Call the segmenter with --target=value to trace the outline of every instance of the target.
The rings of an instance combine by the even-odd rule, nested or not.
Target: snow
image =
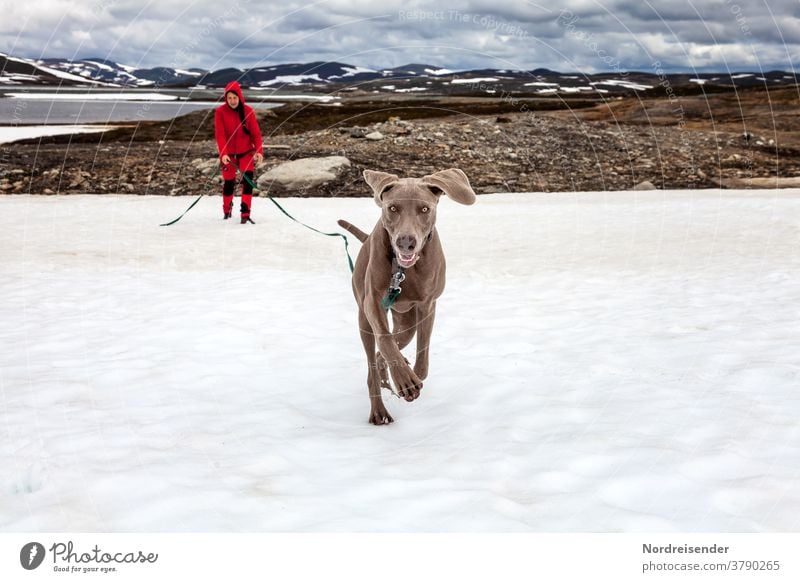
[[[4,83],[17,84],[28,82],[37,82],[42,78],[36,75],[18,74],[13,74],[7,75],[4,73],[0,73],[0,83]]]
[[[260,86],[268,86],[278,84],[290,84],[295,85],[304,83],[310,81],[320,83],[324,83],[328,81],[320,78],[318,74],[313,74],[311,75],[290,75],[278,76],[271,80],[258,82]]]
[[[708,81],[708,79],[694,78],[692,78],[687,81],[694,83],[698,83],[696,84],[702,85],[706,84]]]
[[[464,78],[454,79],[450,81],[450,84],[469,84],[485,82],[496,82],[500,80],[495,77],[485,77],[483,78]]]
[[[328,103],[329,102],[339,99],[338,97],[331,95],[315,95],[309,94],[291,95],[274,92],[271,94],[263,97],[259,97],[260,99],[265,100],[272,99],[280,101],[294,100],[305,101],[315,101]],[[272,88],[260,87],[255,87],[250,87],[250,89],[258,91],[273,90]]]
[[[431,69],[425,68],[424,72],[432,75],[437,76],[453,74],[455,71],[447,69],[441,68],[443,69]]]
[[[123,92],[75,92],[64,91],[60,92],[13,92],[5,93],[6,97],[25,99],[56,100],[107,100],[144,101],[174,101],[180,98],[176,96],[157,93]]]
[[[329,78],[342,78],[346,77],[353,76],[364,73],[375,73],[375,70],[358,66],[344,66],[343,69],[346,72],[340,76],[332,76]]]
[[[752,73],[740,73],[742,74],[731,75],[730,78],[733,79],[740,79],[752,77],[755,75]]]
[[[560,87],[557,91],[568,93],[577,93],[589,91],[595,91],[594,87],[590,86],[578,86],[576,87]],[[540,90],[539,93],[545,92],[547,90]]]
[[[543,82],[530,82],[532,83],[527,83],[523,86],[532,86],[551,87],[559,87],[559,83]]]
[[[18,125],[16,126],[0,126],[0,144],[14,142],[19,140],[58,135],[64,135],[82,133],[94,133],[106,131],[113,126],[99,125]]]
[[[604,80],[606,81],[593,82],[589,84],[593,86],[598,85],[602,85],[615,86],[635,90],[645,90],[652,89],[654,86],[635,83],[630,81],[622,80]]]
[[[105,71],[114,72],[115,70],[114,68],[108,65],[95,61],[89,60],[85,60],[82,62],[91,64],[100,69]]]
[[[24,62],[28,64],[32,64],[37,68],[54,76],[60,78],[67,80],[76,81],[83,84],[90,83],[97,85],[107,85],[109,84],[93,80],[77,75],[72,74],[55,68],[52,68],[38,62],[34,64],[32,61],[13,59],[9,60],[16,60],[19,62]]]
[[[192,197],[0,196],[0,422],[0,528],[4,531],[220,531],[727,531],[796,531],[800,525],[800,413],[797,299],[800,294],[800,190],[764,191],[681,191],[484,195],[470,208],[442,200],[437,221],[448,261],[447,289],[438,304],[431,351],[431,371],[419,399],[411,404],[384,395],[396,423],[383,427],[369,426],[365,363],[342,245],[290,222],[265,199],[254,200],[254,226],[221,221],[220,197],[205,198],[174,227],[156,226],[184,212]],[[370,230],[380,211],[369,198],[281,199],[288,212],[322,230],[335,231],[338,217]]]

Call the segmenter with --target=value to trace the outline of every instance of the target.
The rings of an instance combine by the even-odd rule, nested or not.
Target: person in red
[[[219,152],[223,181],[223,206],[224,220],[232,217],[233,198],[237,166],[243,174],[241,201],[241,224],[251,223],[251,208],[255,165],[260,164],[263,159],[263,147],[261,133],[253,108],[245,104],[239,83],[232,80],[225,88],[225,103],[215,110],[215,136]]]

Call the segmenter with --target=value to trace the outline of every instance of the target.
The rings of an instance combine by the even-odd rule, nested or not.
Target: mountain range
[[[501,95],[505,93],[552,94],[575,94],[600,93],[623,94],[654,89],[677,93],[726,90],[749,87],[785,87],[799,84],[795,72],[776,71],[705,73],[700,74],[649,72],[564,73],[542,68],[527,70],[496,69],[452,70],[433,65],[416,63],[393,68],[376,70],[338,62],[319,62],[279,64],[245,69],[227,68],[211,71],[198,68],[183,69],[168,67],[143,68],[121,64],[102,58],[72,60],[59,58],[25,59],[0,53],[0,87],[36,86],[131,88],[218,88],[235,79],[244,87],[266,91],[321,92],[349,91],[442,94],[490,94]]]

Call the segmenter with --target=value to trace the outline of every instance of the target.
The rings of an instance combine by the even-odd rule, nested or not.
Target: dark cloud
[[[395,66],[409,62],[424,62],[452,69],[489,67],[526,69],[538,67],[589,72],[620,69],[650,70],[656,60],[672,70],[791,69],[800,57],[800,4],[795,0],[763,0],[759,3],[742,0],[564,0],[558,4],[534,0],[454,0],[447,2],[416,0],[327,0],[319,1],[197,0],[189,5],[179,0],[161,0],[143,4],[134,0],[95,0],[89,4],[73,0],[32,0],[7,6],[0,28],[0,50],[21,56],[102,57],[133,65],[220,68],[318,60],[335,60],[374,68]]]

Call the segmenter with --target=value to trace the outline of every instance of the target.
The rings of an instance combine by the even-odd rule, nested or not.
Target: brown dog
[[[390,389],[389,374],[398,394],[409,402],[417,398],[428,373],[429,348],[437,300],[445,287],[445,259],[435,225],[437,204],[442,193],[462,204],[473,204],[476,198],[466,175],[460,169],[449,169],[419,178],[400,178],[396,175],[366,170],[363,176],[373,191],[375,201],[382,209],[381,218],[369,236],[343,219],[337,222],[364,243],[357,258],[352,280],[353,290],[359,310],[359,328],[368,363],[368,386],[371,405],[370,423],[378,425],[394,422],[383,404],[380,391],[381,387]],[[417,335],[417,354],[413,370],[400,351]],[[393,328],[389,330],[388,311],[392,313]]]

